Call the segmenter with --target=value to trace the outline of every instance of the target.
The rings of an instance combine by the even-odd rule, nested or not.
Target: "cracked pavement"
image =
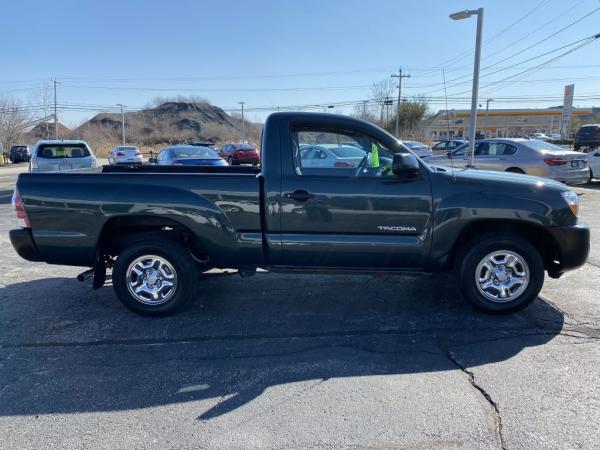
[[[0,413],[0,440],[5,448],[302,448],[377,447],[410,448],[597,448],[600,437],[600,299],[597,292],[600,269],[600,236],[600,183],[582,189],[582,218],[592,225],[592,251],[588,265],[557,280],[547,279],[539,299],[521,313],[500,318],[475,312],[461,299],[453,276],[359,276],[291,275],[264,273],[245,279],[235,276],[207,278],[200,283],[196,300],[177,316],[159,319],[138,317],[121,306],[109,285],[96,292],[74,278],[82,270],[21,261],[8,243],[7,231],[15,222],[9,204],[0,197]],[[14,176],[0,168],[0,190],[10,190]]]

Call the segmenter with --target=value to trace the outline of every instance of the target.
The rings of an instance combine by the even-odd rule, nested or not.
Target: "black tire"
[[[582,147],[581,146],[580,144],[574,144],[574,150],[576,151],[580,151],[578,150]]]
[[[592,183],[594,176],[592,169],[590,167],[590,175],[589,179],[587,183],[589,184]]]
[[[522,174],[526,174],[524,173],[526,172],[519,168],[510,168],[506,170],[506,172]]]
[[[230,157],[228,157],[227,161],[230,166],[233,166],[234,164],[233,159]]]
[[[499,314],[508,314],[522,309],[529,305],[538,295],[543,285],[544,279],[544,264],[541,256],[535,247],[523,238],[512,234],[489,233],[475,239],[469,243],[459,257],[460,264],[459,269],[461,290],[466,299],[477,309],[486,313]],[[514,253],[524,260],[528,268],[529,278],[525,289],[512,300],[499,301],[490,299],[480,292],[476,279],[478,266],[490,253],[508,251]],[[513,291],[516,295],[518,288]]]
[[[148,240],[136,242],[127,248],[118,256],[112,272],[113,287],[120,301],[129,309],[141,315],[148,316],[162,316],[171,314],[184,305],[194,294],[198,277],[197,265],[186,248],[176,241],[164,239]],[[174,291],[168,295],[168,299],[162,303],[153,303],[151,298],[149,304],[137,299],[129,290],[127,276],[130,264],[146,255],[155,255],[167,262],[174,269],[176,281]]]

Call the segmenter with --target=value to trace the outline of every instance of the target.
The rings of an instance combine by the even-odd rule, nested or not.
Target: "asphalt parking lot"
[[[600,183],[581,188],[581,217],[593,226],[591,255],[585,267],[558,280],[547,279],[540,297],[524,312],[499,318],[474,312],[461,298],[453,276],[296,276],[266,273],[243,279],[235,275],[202,280],[196,300],[177,316],[155,319],[138,317],[121,306],[109,285],[97,291],[74,278],[82,270],[22,261],[13,251],[6,232],[15,222],[9,202],[18,169],[0,167],[0,441],[3,448],[192,448],[312,448],[316,447],[473,448],[598,448],[600,411]]]

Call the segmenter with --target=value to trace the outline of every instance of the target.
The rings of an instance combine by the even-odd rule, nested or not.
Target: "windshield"
[[[137,151],[138,149],[137,147],[133,146],[120,146],[122,147],[117,147],[117,151]]]
[[[220,159],[220,156],[210,148],[202,147],[185,147],[183,148],[176,148],[172,149],[174,159],[175,158],[186,158],[209,159]]]
[[[83,144],[62,144],[58,145],[54,144],[46,144],[38,146],[37,157],[49,159],[79,158],[87,157],[91,156],[87,147]]]
[[[237,149],[248,150],[254,150],[255,148],[256,147],[249,144],[241,144],[236,146]]]

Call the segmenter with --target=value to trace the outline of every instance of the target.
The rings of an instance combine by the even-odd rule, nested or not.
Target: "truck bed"
[[[111,221],[122,220],[154,223],[160,219],[184,226],[198,236],[206,236],[209,241],[220,242],[216,254],[239,254],[240,260],[261,260],[262,250],[258,169],[253,167],[120,166],[106,166],[102,168],[67,173],[23,174],[19,177],[17,186],[26,208],[33,232],[33,238],[42,260],[51,263],[87,266],[93,263],[99,238]],[[218,239],[211,240],[214,235],[219,235]]]

